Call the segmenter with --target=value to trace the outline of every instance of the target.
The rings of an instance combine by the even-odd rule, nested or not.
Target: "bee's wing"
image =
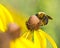
[[[48,18],[45,16],[44,15],[43,21],[44,25],[47,25],[48,23]]]
[[[41,25],[40,23],[41,26],[49,24],[48,23],[48,17],[44,16],[42,20],[41,21]]]
[[[47,15],[48,19],[51,19],[52,21],[53,18]]]

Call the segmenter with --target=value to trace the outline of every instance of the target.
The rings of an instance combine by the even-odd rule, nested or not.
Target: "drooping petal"
[[[20,41],[21,40],[16,40],[15,42],[13,41],[10,42],[10,48],[25,48],[27,47],[23,45]]]
[[[33,33],[30,32],[27,38],[29,40],[33,42],[33,36],[34,38]]]
[[[26,37],[27,33],[28,32],[24,32],[22,36],[20,37]]]
[[[12,15],[6,7],[1,4],[0,5],[0,17],[2,21],[4,29],[4,31],[7,29],[6,26],[8,23],[13,22],[13,20]]]
[[[20,39],[22,40],[20,40],[22,44],[26,46],[26,48],[34,48],[34,43],[31,41],[27,39],[23,38]]]
[[[36,31],[34,31],[34,42],[35,48],[41,48],[41,38],[40,34]]]
[[[21,26],[22,30],[25,31],[24,29],[26,29],[26,27],[25,23],[27,18],[25,17],[26,18],[22,17],[22,16],[26,16],[19,13],[20,14],[18,14],[14,12],[14,9],[12,13],[8,8],[7,9],[4,5],[0,4],[0,5],[1,14],[0,12],[1,16],[0,16],[4,24],[5,28],[7,27],[5,26],[9,23],[14,23],[12,22],[19,24],[17,25]]]
[[[47,46],[47,42],[45,36],[39,31],[38,31],[41,37],[41,41],[42,43],[41,44],[42,48],[46,48]]]
[[[8,9],[7,11],[7,8],[1,4],[0,3],[0,7],[3,11],[5,14],[7,20],[8,18],[7,22],[9,19],[9,22],[14,22],[12,16],[9,11]]]
[[[4,28],[5,30],[6,26],[6,20],[5,13],[4,13],[2,8],[0,6],[0,18],[2,21]]]
[[[50,36],[46,33],[44,31],[40,30],[40,31],[49,41],[53,47],[53,48],[57,48],[57,46],[55,42],[51,37],[52,36]]]
[[[21,37],[25,38],[31,41],[34,39],[32,39],[33,37],[33,33],[29,31],[26,32],[25,31]]]
[[[4,28],[1,18],[0,21],[0,30],[4,32]]]

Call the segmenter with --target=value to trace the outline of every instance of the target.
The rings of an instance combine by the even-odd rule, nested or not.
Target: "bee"
[[[41,20],[41,25],[40,23],[41,26],[49,24],[48,23],[49,19],[52,20],[52,16],[51,18],[48,14],[47,16],[44,12],[39,12],[35,15]]]
[[[52,19],[52,18],[44,13],[45,12],[40,12],[31,16],[30,17],[28,20],[27,22],[26,20],[26,25],[29,31],[30,29],[32,31],[33,30],[37,30],[41,27],[39,26],[47,25],[50,18],[51,21]]]

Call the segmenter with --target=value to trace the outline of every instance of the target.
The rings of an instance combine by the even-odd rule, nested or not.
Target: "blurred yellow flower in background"
[[[4,32],[7,28],[6,26],[7,26],[7,24],[9,24],[9,23],[15,23],[15,20],[17,20],[19,18],[19,22],[18,21],[16,23],[18,22],[19,23],[22,21],[20,20],[21,18],[12,15],[10,12],[6,7],[4,7],[2,4],[0,4],[0,18],[1,20],[0,20],[0,30]],[[33,48],[33,43],[32,42],[21,37],[18,39],[14,41],[11,41],[11,43],[10,43],[10,48]],[[24,21],[20,24],[21,26],[25,26],[23,24]],[[29,45],[30,43],[31,45]],[[15,18],[12,18],[15,17]],[[16,19],[14,20],[14,19]]]
[[[53,47],[53,48],[57,48],[57,46],[55,42],[48,34],[41,30],[37,30],[39,31],[33,31],[33,33],[30,32],[32,31],[24,32],[24,33],[20,38],[14,41],[11,41],[11,45],[10,48],[47,48],[47,38],[48,40],[51,44]],[[26,28],[25,23],[26,20],[21,16],[23,15],[17,16],[12,14],[14,13],[10,13],[10,11],[5,7],[1,4],[0,5],[0,30],[4,32],[7,28],[6,25],[11,22],[14,23],[16,23],[22,27],[22,31],[23,30]],[[32,39],[33,39],[33,40],[32,41]],[[48,48],[49,48],[49,47],[48,46]]]

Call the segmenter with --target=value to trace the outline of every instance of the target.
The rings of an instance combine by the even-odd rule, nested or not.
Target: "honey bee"
[[[52,16],[51,18],[48,14],[47,16],[44,12],[39,12],[35,15],[41,20],[41,25],[40,23],[41,26],[49,24],[48,23],[49,19],[52,20]]]

